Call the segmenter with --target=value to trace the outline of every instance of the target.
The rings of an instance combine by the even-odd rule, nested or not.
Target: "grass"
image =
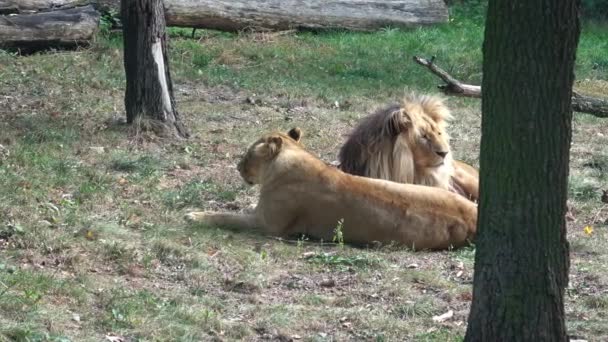
[[[450,24],[411,30],[386,29],[376,33],[325,32],[279,35],[252,33],[231,34],[198,29],[193,40],[189,30],[171,28],[171,62],[177,105],[194,137],[186,141],[145,140],[136,144],[128,138],[128,128],[122,123],[124,83],[120,37],[105,30],[92,48],[71,52],[40,53],[24,57],[0,50],[0,143],[5,149],[0,149],[0,341],[99,341],[115,335],[130,340],[251,340],[300,338],[305,341],[356,340],[391,341],[462,341],[470,302],[474,248],[435,253],[415,252],[395,248],[361,249],[338,243],[317,243],[302,238],[290,243],[247,232],[186,225],[180,217],[191,208],[210,210],[242,210],[255,203],[256,189],[244,187],[234,164],[249,143],[263,131],[301,126],[307,147],[326,161],[333,161],[344,136],[361,116],[378,106],[399,98],[406,89],[433,93],[438,80],[410,60],[412,55],[437,56],[437,62],[457,77],[470,83],[480,83],[483,18],[479,9],[474,14],[455,6]],[[570,206],[572,218],[568,223],[572,262],[567,302],[568,333],[596,341],[608,338],[605,291],[608,281],[605,271],[608,209],[598,198],[606,187],[608,122],[585,115],[575,114],[570,177]],[[577,58],[577,87],[588,93],[608,96],[606,24],[585,22]],[[480,105],[478,100],[451,98],[448,102],[457,118],[450,128],[456,157],[477,164],[480,131]],[[455,316],[444,323],[433,322],[432,317],[453,310]],[[595,229],[589,236],[582,230],[588,224]]]

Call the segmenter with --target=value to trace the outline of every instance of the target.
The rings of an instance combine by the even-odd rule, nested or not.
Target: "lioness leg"
[[[479,183],[478,178],[459,170],[456,170],[455,175],[451,177],[453,183],[457,189],[461,190],[463,196],[475,202],[479,199]]]
[[[456,160],[454,162],[454,174],[452,177],[452,183],[458,191],[457,192],[461,193],[465,197],[475,202],[479,199],[479,173],[477,169],[470,165],[460,161]]]
[[[232,227],[240,229],[251,229],[259,227],[256,217],[251,213],[230,213],[208,212],[190,212],[183,217],[188,221],[194,223],[200,223],[219,226]]]

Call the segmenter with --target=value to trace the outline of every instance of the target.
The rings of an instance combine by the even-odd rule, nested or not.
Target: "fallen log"
[[[86,45],[97,31],[100,15],[92,5],[63,10],[58,10],[50,12],[39,12],[32,14],[19,14],[0,17],[0,48],[16,48],[27,51],[50,47],[66,47],[82,45]]]
[[[215,29],[227,31],[235,31],[247,29],[287,30],[292,29],[345,29],[359,31],[370,31],[388,27],[411,27],[446,22],[448,18],[447,8],[443,0],[405,0],[401,1],[387,0],[215,0],[164,0],[167,24],[173,26]]]
[[[434,63],[434,57],[427,59],[415,56],[413,58],[415,62],[427,68],[432,73],[442,79],[446,83],[437,87],[446,95],[476,98],[481,98],[482,94],[482,86],[465,84],[456,79]],[[608,118],[608,99],[597,98],[581,94],[573,90],[572,101],[572,110],[602,118]]]
[[[67,9],[90,4],[91,0],[0,0],[0,14],[10,14],[17,13],[21,14],[26,13],[30,13],[42,11],[50,11],[60,9]]]

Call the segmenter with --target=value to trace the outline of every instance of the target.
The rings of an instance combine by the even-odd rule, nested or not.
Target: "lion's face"
[[[296,127],[290,130],[287,134],[279,133],[275,133],[269,134],[261,138],[252,144],[239,162],[237,168],[241,176],[248,185],[260,184],[264,176],[265,170],[272,160],[279,154],[285,143],[294,143],[299,144],[302,133],[300,129]]]
[[[415,138],[416,139],[413,151],[416,166],[427,168],[432,167],[439,167],[443,165],[450,152],[449,137],[437,123],[427,118],[424,118],[425,123],[418,127],[418,131]]]
[[[450,116],[448,110],[439,100],[430,99],[419,101],[405,101],[400,110],[400,120],[399,139],[402,139],[402,143],[409,145],[412,155],[414,163],[417,169],[436,168],[443,166],[450,153],[450,142],[449,137],[445,129],[446,124],[445,119]]]

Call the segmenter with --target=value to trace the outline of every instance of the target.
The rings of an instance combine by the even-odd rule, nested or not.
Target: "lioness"
[[[475,237],[477,213],[475,204],[454,193],[438,188],[394,182],[350,175],[326,164],[303,148],[300,142],[301,130],[295,127],[286,134],[276,133],[267,134],[251,145],[246,154],[238,164],[238,170],[247,184],[261,184],[258,205],[252,213],[191,212],[184,216],[187,220],[211,225],[228,226],[244,229],[260,228],[265,232],[273,235],[284,236],[301,233],[325,240],[331,240],[339,220],[343,220],[342,233],[345,242],[364,244],[374,242],[388,243],[392,242],[416,249],[444,249],[462,246]]]

